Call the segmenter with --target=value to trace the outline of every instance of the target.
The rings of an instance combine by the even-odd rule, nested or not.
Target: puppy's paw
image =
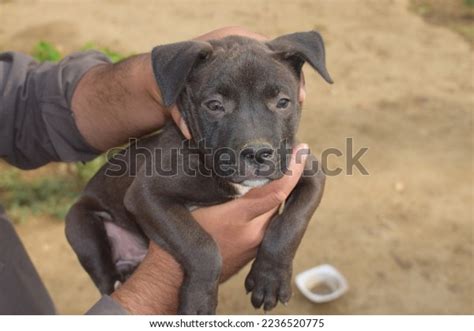
[[[245,284],[247,292],[252,292],[251,297],[252,305],[256,308],[260,308],[263,304],[263,309],[266,311],[273,309],[279,301],[286,305],[291,296],[291,266],[283,267],[272,263],[264,259],[258,258],[253,263],[251,270],[246,279]]]
[[[178,314],[183,315],[216,315],[217,299],[217,289],[206,291],[201,288],[199,289],[194,289],[188,288],[181,290],[180,303],[178,311]]]

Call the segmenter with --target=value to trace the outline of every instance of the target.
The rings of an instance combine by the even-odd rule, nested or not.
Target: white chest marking
[[[236,193],[235,197],[240,197],[244,195],[252,189],[254,187],[247,186],[240,184],[235,183],[231,183],[232,187],[233,186],[237,193]]]
[[[248,193],[251,189],[263,186],[269,182],[269,179],[255,179],[251,180],[246,180],[244,181],[240,184],[235,183],[231,183],[231,185],[236,189],[237,193],[236,197],[239,197]]]

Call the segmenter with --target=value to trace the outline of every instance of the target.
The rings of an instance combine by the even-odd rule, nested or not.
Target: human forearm
[[[147,53],[132,57],[116,64],[106,64],[98,66],[89,71],[79,83],[72,100],[72,106],[78,128],[88,143],[97,149],[103,151],[124,143],[131,137],[139,137],[154,131],[163,126],[167,118],[172,115],[178,126],[180,118],[176,106],[169,109],[162,106],[160,92],[153,74],[151,54]],[[266,37],[239,27],[226,27],[209,32],[194,39],[201,40],[219,39],[229,35],[239,35],[262,40],[266,39]]]
[[[178,297],[179,291],[183,277],[182,271],[178,263],[167,253],[152,243],[150,246],[148,256],[139,266],[135,273],[116,291],[112,294],[112,298],[118,302],[124,309],[133,314],[176,314],[179,302]]]
[[[162,127],[169,115],[167,109],[161,106],[161,99],[151,66],[151,55],[149,53],[135,56],[115,64],[105,64],[97,66],[90,70],[79,83],[72,100],[72,107],[79,130],[88,143],[97,149],[103,151],[124,143],[131,137],[140,137]]]

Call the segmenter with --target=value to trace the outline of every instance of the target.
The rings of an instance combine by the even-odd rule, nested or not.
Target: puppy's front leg
[[[269,310],[275,307],[278,301],[286,304],[291,296],[291,283],[292,265],[294,256],[310,220],[321,200],[325,182],[325,177],[320,169],[313,177],[302,177],[286,202],[283,213],[275,217],[270,223],[249,274],[246,279],[245,286],[248,292],[252,291],[251,301],[255,308],[259,308],[263,305],[265,310]],[[306,171],[318,164],[316,158],[310,154],[305,165]]]
[[[194,219],[186,208],[157,190],[156,183],[141,181],[138,177],[128,190],[124,201],[127,209],[133,216],[144,232],[148,237],[173,256],[181,266],[184,273],[184,280],[180,291],[179,314],[215,314],[217,303],[218,282],[220,275],[222,262],[217,245],[213,239]]]

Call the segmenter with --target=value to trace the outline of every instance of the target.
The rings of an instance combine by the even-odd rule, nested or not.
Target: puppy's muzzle
[[[239,156],[248,164],[258,168],[265,164],[266,162],[270,162],[274,159],[275,151],[273,147],[269,144],[254,144],[250,145],[246,145],[242,150]]]

